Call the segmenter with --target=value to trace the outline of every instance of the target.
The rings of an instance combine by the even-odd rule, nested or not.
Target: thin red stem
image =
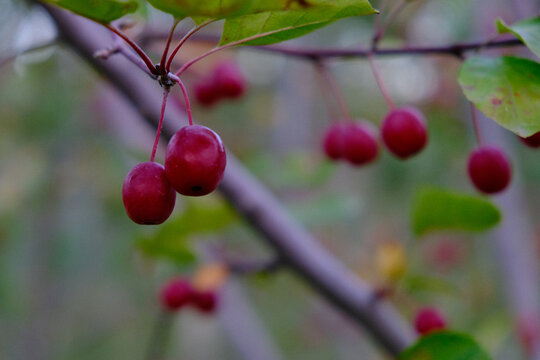
[[[470,105],[473,123],[474,130],[477,143],[478,146],[481,146],[483,144],[483,140],[481,134],[477,112],[476,106],[471,102],[470,101]]]
[[[180,87],[183,94],[186,106],[186,110],[188,117],[190,126],[193,125],[193,121],[191,108],[189,99],[187,91],[185,86],[179,77],[173,74],[169,73],[169,77],[175,81],[177,82]]]
[[[374,58],[372,54],[368,56],[369,63],[376,81],[381,92],[388,106],[389,110],[393,110],[395,106],[393,101],[388,91],[382,78],[378,68],[374,60]]]
[[[160,117],[156,133],[156,137],[153,146],[150,161],[152,162],[154,161],[161,132],[164,120],[165,111],[168,97],[169,93],[169,89],[165,88],[163,93],[163,97],[161,109]]]
[[[209,24],[215,21],[215,19],[211,19],[204,22],[190,30],[180,41],[179,43],[172,52],[165,66],[166,71],[170,73],[170,68],[173,60],[177,53],[187,40],[198,31]]]
[[[349,109],[343,92],[340,86],[326,64],[321,62],[317,63],[317,69],[329,91],[334,98],[340,110],[342,116],[347,120],[352,120],[352,116]]]
[[[401,0],[401,2],[391,10],[388,16],[376,27],[375,26],[375,31],[372,43],[372,48],[376,48],[379,42],[384,36],[388,28],[402,10],[406,6],[407,2],[406,0]]]
[[[160,63],[160,71],[165,74],[168,72],[165,66],[170,46],[174,33],[175,30],[179,22],[180,21],[175,19],[175,21],[170,31],[169,35],[167,39],[166,45],[163,52]]]
[[[288,27],[260,34],[259,34],[240,40],[215,48],[191,60],[182,66],[175,74],[175,75],[179,76],[186,70],[195,63],[205,58],[210,55],[219,51],[239,45],[267,36],[272,35],[279,32],[293,29],[295,27]]]
[[[103,24],[105,27],[124,40],[139,56],[144,62],[147,67],[152,74],[157,75],[157,71],[154,65],[150,59],[142,49],[134,42],[130,38],[114,27],[108,24]]]

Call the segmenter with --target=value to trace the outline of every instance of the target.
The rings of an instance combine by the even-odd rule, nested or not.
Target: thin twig
[[[180,21],[175,19],[174,23],[171,29],[168,37],[166,43],[166,45],[163,51],[160,63],[160,72],[165,75],[168,71],[165,65],[172,38],[173,38],[174,32],[179,22]]]
[[[155,140],[153,146],[150,161],[154,162],[155,157],[160,137],[164,119],[167,100],[169,93],[169,88],[164,86],[162,103],[159,122],[157,127]]]
[[[222,46],[213,49],[193,59],[182,66],[176,73],[177,76],[179,76],[192,65],[197,62],[216,52],[223,50],[262,38],[263,37],[272,35],[276,33],[288,30],[295,29],[292,25],[291,27],[286,27],[281,29],[259,34],[240,40],[232,42]]]
[[[45,43],[36,45],[18,52],[8,55],[0,60],[0,68],[10,63],[20,56],[28,53],[45,49],[55,45],[57,43],[57,39],[53,39],[52,41]]]
[[[329,89],[337,104],[344,119],[350,121],[353,119],[345,98],[345,96],[340,86],[326,64],[319,60],[316,64],[316,68],[318,72],[322,78]]]
[[[170,73],[170,68],[175,56],[180,49],[188,39],[201,29],[215,21],[217,20],[215,19],[211,19],[204,22],[190,30],[180,41],[179,43],[172,52],[165,66],[166,71]]]
[[[142,49],[134,42],[127,36],[117,29],[111,25],[107,24],[102,25],[124,40],[139,56],[144,62],[150,72],[157,75],[157,71],[154,65],[150,59]]]
[[[378,86],[386,102],[389,109],[390,110],[392,110],[395,106],[393,101],[386,87],[378,68],[376,64],[375,63],[373,56],[368,56],[369,63]]]
[[[189,121],[189,125],[193,125],[193,121],[191,108],[187,90],[185,86],[179,77],[171,73],[169,73],[169,77],[176,82],[177,82],[181,89],[185,102],[186,108],[186,112],[188,116]]]

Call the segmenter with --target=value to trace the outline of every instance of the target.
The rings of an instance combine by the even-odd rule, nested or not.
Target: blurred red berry
[[[176,278],[171,280],[162,288],[160,298],[161,298],[161,302],[164,308],[170,311],[175,311],[192,302],[194,293],[189,281],[183,278]]]
[[[435,330],[440,330],[446,328],[446,321],[444,317],[438,309],[432,307],[420,308],[417,313],[415,318],[414,323],[415,328],[418,333],[423,335]]]
[[[216,291],[194,291],[192,299],[192,304],[199,310],[204,313],[211,314],[216,310],[218,301]]]

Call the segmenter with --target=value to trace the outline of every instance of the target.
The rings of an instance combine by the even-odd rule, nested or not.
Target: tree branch
[[[232,154],[228,153],[228,163],[224,178],[219,189],[230,202],[249,222],[292,269],[337,308],[359,324],[363,325],[380,345],[393,355],[397,355],[415,340],[412,330],[392,305],[385,301],[373,301],[374,290],[345,267],[342,263],[323,248],[310,233],[294,220],[272,194],[240,164]],[[93,57],[94,52],[102,47],[107,38],[101,35],[100,27],[90,22],[52,6],[44,5],[56,23],[63,40],[87,61],[137,108],[140,114],[155,126],[159,119],[160,89],[135,67],[122,57],[115,57],[105,61]],[[171,107],[173,118],[186,120],[185,115]],[[170,130],[164,128],[164,135],[169,136],[173,135]]]
[[[409,46],[393,48],[378,48],[372,51],[370,48],[352,48],[348,49],[338,48],[300,48],[287,45],[249,46],[242,47],[248,49],[277,53],[289,56],[310,59],[333,58],[365,58],[372,54],[375,56],[402,56],[407,55],[418,56],[433,55],[452,56],[460,58],[467,52],[485,49],[525,46],[520,39],[500,39],[497,40],[459,43],[441,46]],[[167,35],[161,32],[153,31],[148,34],[141,34],[138,40],[142,43],[148,43],[162,38]],[[219,37],[212,35],[202,34],[198,34],[192,38],[196,41],[207,42],[211,44],[215,43],[219,41]]]

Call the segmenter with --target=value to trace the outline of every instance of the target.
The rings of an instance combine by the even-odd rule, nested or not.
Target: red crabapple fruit
[[[173,211],[176,199],[176,194],[166,177],[165,170],[162,165],[155,162],[145,162],[135,166],[127,175],[124,182],[122,192],[123,202],[127,213],[131,220],[138,224],[161,224],[168,218]]]
[[[420,152],[425,146],[428,139],[425,119],[422,113],[414,107],[402,107],[390,111],[383,121],[381,130],[383,140],[388,149],[396,156],[402,159],[408,158]]]
[[[435,308],[430,307],[426,307],[418,310],[414,320],[414,326],[416,330],[419,334],[424,335],[435,330],[441,330],[446,328],[446,321],[444,317],[440,311]]]
[[[215,190],[221,181],[223,177],[226,164],[226,153],[222,142],[220,138],[215,132],[208,128],[200,125],[192,125],[183,127],[172,137],[167,147],[165,163],[165,171],[168,181],[176,191],[183,195],[192,196],[200,196],[208,194]]]
[[[497,193],[505,189],[509,184],[511,179],[512,171],[509,159],[500,148],[493,146],[482,146],[473,151],[469,156],[468,165],[468,170],[469,176],[474,185],[478,190],[487,194],[492,194]]]
[[[160,295],[160,299],[163,307],[170,311],[175,311],[187,305],[192,303],[193,299],[194,292],[189,281],[183,278],[175,278],[166,283],[162,289]]]

